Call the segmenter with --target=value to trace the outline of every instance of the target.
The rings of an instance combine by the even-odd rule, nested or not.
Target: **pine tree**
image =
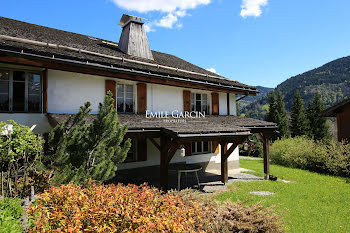
[[[276,115],[276,122],[278,126],[278,128],[277,130],[279,131],[278,136],[279,138],[286,137],[290,137],[289,123],[287,113],[285,109],[285,104],[283,100],[282,94],[281,94],[280,90],[277,91],[276,110],[277,114]]]
[[[324,110],[324,107],[319,93],[316,93],[315,98],[313,104],[313,108],[314,118],[313,122],[314,122],[312,126],[313,138],[316,140],[326,139],[330,138],[329,130],[329,126],[327,124],[327,119],[323,117],[319,116],[320,112]]]
[[[304,104],[303,100],[300,95],[299,91],[297,90],[294,98],[291,115],[291,133],[294,138],[296,136],[307,135],[308,131],[308,123],[306,115],[304,108]]]
[[[131,145],[130,139],[126,140],[122,146],[121,145],[128,126],[121,127],[118,118],[111,92],[107,94],[103,104],[99,103],[99,111],[92,123],[88,123],[88,117],[91,111],[89,102],[84,104],[76,115],[70,117],[64,122],[56,126],[50,134],[49,140],[52,154],[50,158],[53,162],[52,166],[58,170],[54,177],[54,183],[57,184],[73,182],[73,183],[82,184],[86,183],[89,178],[100,181],[105,181],[115,176],[117,168],[117,164],[124,160]]]
[[[273,90],[269,93],[268,98],[268,105],[269,107],[268,112],[266,116],[266,119],[267,121],[277,123],[276,114],[277,114],[276,109],[276,103],[274,90]]]
[[[307,133],[308,137],[313,138],[314,138],[315,117],[315,113],[314,109],[313,102],[310,100],[307,105],[306,111],[306,115],[308,124],[308,131]]]
[[[309,125],[309,132],[308,136],[313,138],[316,140],[326,139],[330,138],[329,127],[327,123],[327,119],[323,117],[319,116],[319,114],[324,108],[319,93],[316,93],[315,97],[313,102],[309,101],[306,113],[308,119]]]

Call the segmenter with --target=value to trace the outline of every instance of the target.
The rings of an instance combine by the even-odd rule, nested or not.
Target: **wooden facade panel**
[[[185,156],[192,156],[192,143],[186,143],[184,144],[185,150]]]
[[[186,111],[190,112],[191,110],[191,92],[187,90],[184,90],[183,93],[183,99],[184,111]]]
[[[138,83],[137,86],[137,113],[140,114],[145,114],[147,109],[147,85],[144,83]]]
[[[114,107],[116,107],[116,82],[112,80],[105,80],[105,89],[106,94],[110,91],[112,92],[114,101]]]
[[[219,94],[217,93],[213,93],[211,94],[212,98],[212,115],[219,115]]]
[[[344,140],[348,140],[346,141],[350,142],[350,104],[343,106],[343,111],[338,113],[337,116],[337,121],[338,135],[338,139],[339,141]]]

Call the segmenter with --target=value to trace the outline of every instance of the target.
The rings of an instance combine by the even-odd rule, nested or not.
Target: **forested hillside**
[[[331,106],[345,99],[350,98],[350,56],[335,60],[315,69],[306,72],[288,79],[277,86],[281,91],[283,95],[287,110],[290,111],[292,105],[295,92],[298,89],[305,103],[313,99],[315,93],[319,92],[322,100],[326,107]],[[251,117],[263,119],[266,113],[267,108],[266,107],[267,100],[266,95],[241,108],[241,112],[250,116]]]

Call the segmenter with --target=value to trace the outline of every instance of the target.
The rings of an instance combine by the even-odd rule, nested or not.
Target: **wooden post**
[[[221,181],[224,183],[228,183],[228,165],[226,153],[227,147],[226,148],[227,142],[220,142],[221,152]]]
[[[169,140],[167,137],[163,136],[161,136],[160,139],[160,181],[160,187],[162,191],[167,191],[168,187],[168,164],[169,166],[168,159],[168,144]]]
[[[264,177],[266,180],[269,179],[269,175],[270,171],[269,166],[269,138],[264,135],[263,140],[263,155],[264,167],[264,171],[265,177]]]

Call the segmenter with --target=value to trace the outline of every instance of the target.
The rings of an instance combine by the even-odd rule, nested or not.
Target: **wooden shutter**
[[[212,141],[212,153],[215,153],[216,154],[220,152],[219,149],[219,141]]]
[[[219,115],[219,94],[217,93],[213,93],[211,94],[212,96],[212,115]]]
[[[186,111],[190,112],[191,110],[191,92],[187,90],[184,90],[183,93],[183,99],[184,111]]]
[[[137,140],[137,161],[147,161],[147,139],[146,137],[142,137]]]
[[[114,107],[116,107],[116,82],[112,80],[105,80],[105,91],[107,95],[108,91],[111,91],[113,95],[114,103]]]
[[[137,113],[140,114],[144,114],[146,113],[147,105],[147,85],[144,83],[138,83],[137,86]]]
[[[185,150],[185,156],[192,156],[192,143],[186,143],[184,144]]]

